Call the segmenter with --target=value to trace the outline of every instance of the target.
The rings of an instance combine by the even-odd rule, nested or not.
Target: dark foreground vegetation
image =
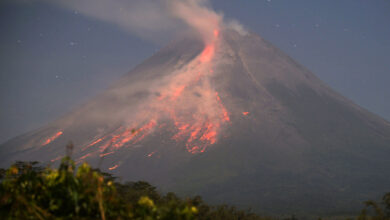
[[[69,157],[64,157],[58,169],[40,167],[37,162],[17,162],[6,170],[1,170],[0,199],[0,219],[164,219],[168,220],[181,219],[185,220],[191,219],[266,219],[247,211],[243,211],[227,206],[210,206],[204,203],[200,197],[181,199],[173,193],[162,195],[156,191],[156,188],[144,181],[120,183],[111,175],[92,168],[85,163],[77,167]]]
[[[157,189],[146,182],[134,182],[120,183],[111,175],[92,168],[86,162],[77,168],[70,157],[64,157],[58,169],[40,167],[37,162],[18,162],[6,170],[0,169],[0,219],[164,219],[168,220],[181,219],[185,220],[190,219],[242,220],[273,219],[269,217],[261,217],[249,211],[238,210],[234,207],[224,205],[218,206],[211,206],[204,203],[200,197],[180,199],[173,192],[162,195],[155,190]],[[371,201],[365,202],[366,208],[354,219],[361,220],[390,220],[390,192],[383,197],[381,204]]]

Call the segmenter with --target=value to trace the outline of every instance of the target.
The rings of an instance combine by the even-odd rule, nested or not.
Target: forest
[[[86,162],[77,167],[69,155],[62,159],[58,168],[44,167],[37,162],[17,162],[7,169],[0,169],[0,219],[127,219],[153,219],[172,220],[176,219],[185,220],[197,219],[202,220],[247,220],[298,219],[293,214],[289,217],[261,216],[249,210],[241,210],[233,206],[225,205],[207,205],[200,196],[181,198],[172,192],[161,194],[155,187],[144,181],[122,183],[112,175],[91,167]],[[344,219],[371,220],[390,220],[390,193],[386,193],[381,202],[365,201],[362,211],[354,216],[346,217]]]

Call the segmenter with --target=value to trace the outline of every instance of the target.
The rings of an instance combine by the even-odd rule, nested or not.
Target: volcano
[[[65,153],[65,146],[71,139],[75,145],[72,156],[78,164],[86,161],[125,180],[146,180],[158,186],[163,192],[173,191],[183,195],[200,195],[212,203],[226,203],[261,212],[280,213],[343,213],[361,208],[362,201],[376,198],[390,189],[390,123],[356,105],[328,87],[313,74],[255,33],[240,33],[232,29],[226,28],[214,31],[213,39],[205,43],[194,37],[187,37],[173,42],[142,63],[97,97],[65,116],[41,128],[10,140],[0,146],[1,166],[7,166],[16,160],[39,161],[56,164]]]

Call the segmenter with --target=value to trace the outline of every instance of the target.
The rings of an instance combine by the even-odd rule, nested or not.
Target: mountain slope
[[[274,213],[328,213],[344,213],[361,207],[361,201],[375,198],[390,189],[390,123],[366,111],[330,89],[306,69],[258,36],[252,33],[242,35],[232,30],[223,30],[220,34],[216,31],[214,43],[205,46],[198,40],[190,38],[175,42],[163,49],[129,73],[100,96],[66,116],[39,130],[18,137],[2,145],[0,149],[1,165],[5,166],[15,160],[27,160],[56,161],[65,151],[64,147],[69,139],[76,144],[72,154],[79,162],[88,161],[112,172],[126,180],[146,180],[158,185],[165,191],[178,191],[183,195],[199,194],[212,202],[222,202]]]

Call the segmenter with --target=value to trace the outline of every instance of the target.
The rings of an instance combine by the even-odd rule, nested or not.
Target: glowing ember
[[[154,151],[150,153],[146,156],[148,157],[152,157],[156,152],[157,151]]]
[[[102,141],[103,139],[104,138],[100,138],[90,144],[88,145],[84,148],[81,150],[83,151],[92,146]]]
[[[92,155],[93,154],[89,153],[79,158],[79,160],[83,160],[88,157]]]
[[[246,116],[250,113],[248,112],[242,112],[243,115]]]
[[[112,167],[108,168],[109,170],[113,170],[117,168],[119,165],[115,165]]]
[[[52,136],[47,139],[42,146],[44,146],[50,143],[56,139],[64,133],[61,131],[60,131],[58,132]]]
[[[110,152],[98,155],[101,157],[104,157],[108,155],[115,153],[113,152],[114,151]]]
[[[193,153],[191,154],[195,154],[199,152],[199,147],[197,146],[193,146],[195,147],[187,148],[188,152]]]
[[[221,109],[223,113],[223,119],[226,121],[230,121],[230,118],[226,109],[222,103],[222,102],[217,92],[216,91],[216,96]]]
[[[64,156],[59,156],[51,160],[51,162],[54,162],[62,158]]]

